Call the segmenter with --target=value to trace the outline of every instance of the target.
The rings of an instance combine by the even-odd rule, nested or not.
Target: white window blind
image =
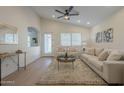
[[[81,44],[81,33],[61,33],[61,45],[64,46],[80,46]]]
[[[10,43],[15,43],[17,39],[17,35],[15,34],[5,34],[5,42]]]
[[[80,46],[81,44],[81,34],[79,33],[72,33],[72,46]]]
[[[69,33],[62,33],[61,36],[61,45],[64,46],[70,46],[71,44],[71,34]]]

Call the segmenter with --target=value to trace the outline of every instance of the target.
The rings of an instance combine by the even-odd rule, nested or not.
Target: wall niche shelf
[[[38,30],[34,27],[28,27],[28,35],[27,42],[28,40],[27,45],[29,47],[37,47],[38,45]]]
[[[15,44],[18,44],[18,39],[17,28],[14,26],[7,24],[0,23],[0,45],[8,45],[13,44],[11,45]]]

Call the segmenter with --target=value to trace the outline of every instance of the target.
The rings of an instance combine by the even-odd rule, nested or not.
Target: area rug
[[[47,71],[46,71],[42,74],[40,80],[35,84],[38,85],[107,85],[103,79],[102,79],[94,72],[85,64],[81,61],[80,60],[76,60],[74,63],[74,70],[72,67],[72,63],[62,63],[62,61],[59,65],[60,66],[58,71],[58,62],[56,60],[50,64]]]

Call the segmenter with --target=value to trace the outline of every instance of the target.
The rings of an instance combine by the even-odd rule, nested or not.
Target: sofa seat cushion
[[[92,58],[89,58],[88,60],[90,63],[91,64],[94,66],[96,66],[94,67],[101,71],[103,70],[103,62],[98,60],[98,58],[96,57]]]
[[[80,58],[83,59],[87,60],[88,58],[87,59],[87,54],[84,54],[84,53],[80,55]]]
[[[103,70],[103,62],[98,60],[98,57],[96,56],[94,56],[86,54],[81,54],[81,59],[83,59],[87,60],[88,64],[92,64],[91,65],[96,67],[94,68],[96,68],[101,71]]]
[[[88,61],[88,59],[92,58],[95,59],[99,59],[95,56],[94,56],[86,54],[81,54],[81,57]]]

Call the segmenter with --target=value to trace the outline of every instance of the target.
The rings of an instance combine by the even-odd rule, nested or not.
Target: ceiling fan
[[[56,18],[59,18],[57,19],[64,18],[66,20],[70,20],[70,17],[73,16],[78,16],[80,14],[78,13],[71,13],[74,8],[73,6],[70,6],[69,9],[66,9],[65,12],[60,11],[58,10],[54,10],[57,12],[63,15]]]

